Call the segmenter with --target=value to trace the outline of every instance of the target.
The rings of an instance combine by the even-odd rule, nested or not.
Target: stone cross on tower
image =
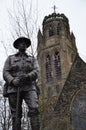
[[[52,8],[54,9],[54,13],[56,13],[57,6],[56,8],[55,4]]]

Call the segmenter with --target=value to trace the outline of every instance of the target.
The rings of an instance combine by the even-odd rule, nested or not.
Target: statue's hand
[[[27,75],[25,74],[23,74],[19,76],[20,82],[22,81],[26,81],[27,77]]]
[[[12,83],[14,86],[18,86],[20,82],[20,79],[17,77],[13,79]]]

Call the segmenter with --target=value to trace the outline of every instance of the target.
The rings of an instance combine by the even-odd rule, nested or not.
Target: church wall
[[[75,98],[76,92],[77,94],[79,90],[80,92],[82,87],[83,87],[79,81],[80,79],[81,81],[81,77],[84,72],[83,68],[80,72],[79,73],[77,67],[73,67],[80,65],[78,64],[83,64],[81,68],[85,65],[84,64],[78,57],[77,46],[76,48],[75,38],[73,33],[70,33],[70,30],[68,20],[65,15],[61,14],[56,14],[54,13],[44,18],[43,24],[43,28],[42,37],[40,33],[39,35],[38,46],[38,60],[40,67],[40,71],[39,84],[41,92],[40,99],[41,122],[41,130],[76,130],[73,122],[74,120],[73,116],[74,117],[72,113],[74,113],[73,108],[73,106],[75,111],[76,109],[77,108],[73,105],[77,103],[73,100],[78,100]],[[57,26],[60,22],[59,27],[60,31],[61,32],[57,31]],[[83,76],[82,81],[84,78]],[[85,84],[86,86],[86,83],[82,83]],[[81,86],[80,88],[78,87]]]

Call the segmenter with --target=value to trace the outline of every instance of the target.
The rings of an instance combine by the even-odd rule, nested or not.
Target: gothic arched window
[[[46,60],[46,78],[47,82],[50,82],[52,79],[52,74],[51,61],[50,55],[47,55]]]
[[[50,26],[49,29],[49,37],[53,36],[54,35],[54,31],[52,26]]]
[[[59,79],[61,78],[61,67],[60,56],[59,52],[55,52],[54,57],[54,62],[55,68],[56,78]]]
[[[60,23],[58,23],[57,28],[57,35],[60,35],[61,27]]]

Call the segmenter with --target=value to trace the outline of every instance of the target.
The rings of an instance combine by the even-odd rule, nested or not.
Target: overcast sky
[[[32,1],[32,7],[35,14],[35,9],[38,13],[38,27],[42,28],[42,24],[44,17],[50,14],[54,11],[52,7],[55,5],[57,6],[56,13],[63,13],[68,17],[70,26],[70,30],[73,31],[76,38],[76,43],[78,50],[79,54],[86,63],[86,40],[85,42],[86,34],[86,0],[29,0],[27,0],[31,2]],[[1,63],[0,64],[1,68],[0,71],[2,70],[3,66],[3,64],[6,58],[6,54],[4,49],[1,43],[2,40],[6,38],[9,39],[9,37],[10,37],[8,32],[9,28],[9,21],[8,14],[7,10],[9,10],[11,9],[13,4],[13,0],[0,0],[0,59]],[[14,0],[15,3],[17,0]],[[22,0],[19,0],[20,1]]]

